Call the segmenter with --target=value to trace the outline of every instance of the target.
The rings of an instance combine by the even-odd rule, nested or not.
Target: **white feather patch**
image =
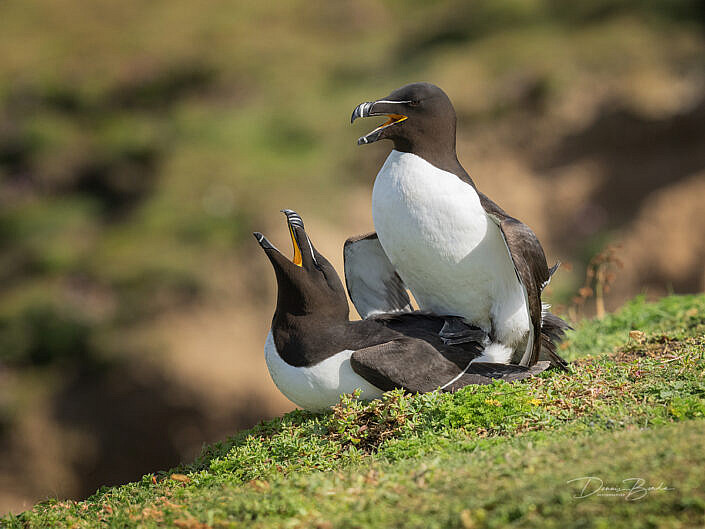
[[[546,315],[549,311],[551,307],[552,306],[548,303],[542,302],[542,309],[541,316],[542,322]]]
[[[378,174],[373,189],[373,219],[382,248],[401,278],[414,295],[421,309],[439,314],[456,315],[486,331],[493,331],[497,341],[511,349],[522,347],[531,328],[526,292],[517,276],[512,259],[496,219],[487,215],[474,188],[453,174],[435,167],[419,156],[393,150]],[[528,346],[532,346],[534,337],[529,334]]]
[[[350,393],[357,389],[361,390],[360,398],[364,400],[371,400],[382,396],[383,392],[379,389],[354,372],[350,364],[350,358],[354,351],[350,350],[344,350],[312,366],[306,367],[295,367],[285,362],[278,353],[271,330],[267,337],[264,348],[266,363],[271,377],[278,389],[291,401],[302,408],[313,411],[320,411],[336,404],[339,400],[340,395]]]

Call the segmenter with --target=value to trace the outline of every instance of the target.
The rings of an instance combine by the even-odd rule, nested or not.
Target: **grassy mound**
[[[513,523],[525,527],[688,527],[702,524],[705,518],[705,493],[701,469],[705,463],[705,296],[670,297],[650,305],[639,298],[601,321],[586,321],[570,336],[563,353],[574,360],[571,373],[550,372],[522,383],[469,387],[451,395],[435,393],[411,396],[395,391],[367,405],[346,397],[330,413],[318,414],[296,411],[206,448],[194,463],[120,487],[102,489],[84,502],[48,500],[25,513],[0,519],[2,527],[173,527],[199,529],[214,527],[504,527]]]

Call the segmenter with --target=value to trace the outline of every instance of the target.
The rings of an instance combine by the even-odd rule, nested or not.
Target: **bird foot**
[[[488,334],[478,327],[467,323],[460,317],[446,317],[444,324],[438,335],[446,345],[455,345],[464,343],[475,342],[482,344],[488,339]]]

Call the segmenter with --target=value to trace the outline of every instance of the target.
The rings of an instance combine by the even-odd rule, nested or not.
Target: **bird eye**
[[[412,107],[416,107],[419,106],[420,102],[419,100],[413,100],[409,102],[408,105]]]

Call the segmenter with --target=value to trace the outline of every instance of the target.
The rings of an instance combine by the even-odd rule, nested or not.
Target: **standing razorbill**
[[[542,357],[559,366],[564,365],[552,346],[539,338],[546,313],[541,302],[541,293],[558,265],[549,269],[540,243],[530,228],[508,214],[478,190],[456,156],[456,114],[448,97],[439,87],[428,83],[413,83],[398,89],[383,99],[358,105],[353,112],[351,122],[360,117],[387,116],[389,120],[358,140],[358,144],[367,144],[383,139],[391,139],[395,146],[376,177],[372,198],[373,217],[376,234],[364,239],[369,252],[355,248],[356,241],[350,241],[346,252],[356,256],[346,266],[346,275],[361,276],[355,269],[365,264],[368,252],[378,264],[375,268],[387,276],[395,272],[399,278],[397,289],[408,287],[423,310],[459,316],[488,333],[491,343],[484,350],[485,361],[510,362],[532,365]],[[457,324],[443,328],[441,335],[449,341],[463,340],[463,328]],[[375,282],[375,278],[367,271],[364,282]],[[382,304],[378,310],[403,309]],[[561,320],[551,314],[553,324]]]
[[[368,400],[380,397],[384,391],[401,388],[413,393],[431,391],[440,387],[443,391],[454,391],[470,384],[488,384],[494,379],[519,380],[547,369],[550,363],[542,362],[530,367],[477,362],[481,355],[485,333],[474,327],[475,339],[456,345],[446,344],[438,334],[445,324],[458,318],[416,312],[399,314],[377,315],[361,321],[350,321],[344,288],[334,268],[315,248],[305,230],[301,217],[292,210],[284,210],[294,249],[293,259],[289,260],[258,231],[254,235],[270,261],[276,274],[278,289],[276,309],[265,345],[265,359],[272,379],[283,394],[297,405],[310,410],[320,410],[337,403],[341,394],[361,390],[361,398]]]

